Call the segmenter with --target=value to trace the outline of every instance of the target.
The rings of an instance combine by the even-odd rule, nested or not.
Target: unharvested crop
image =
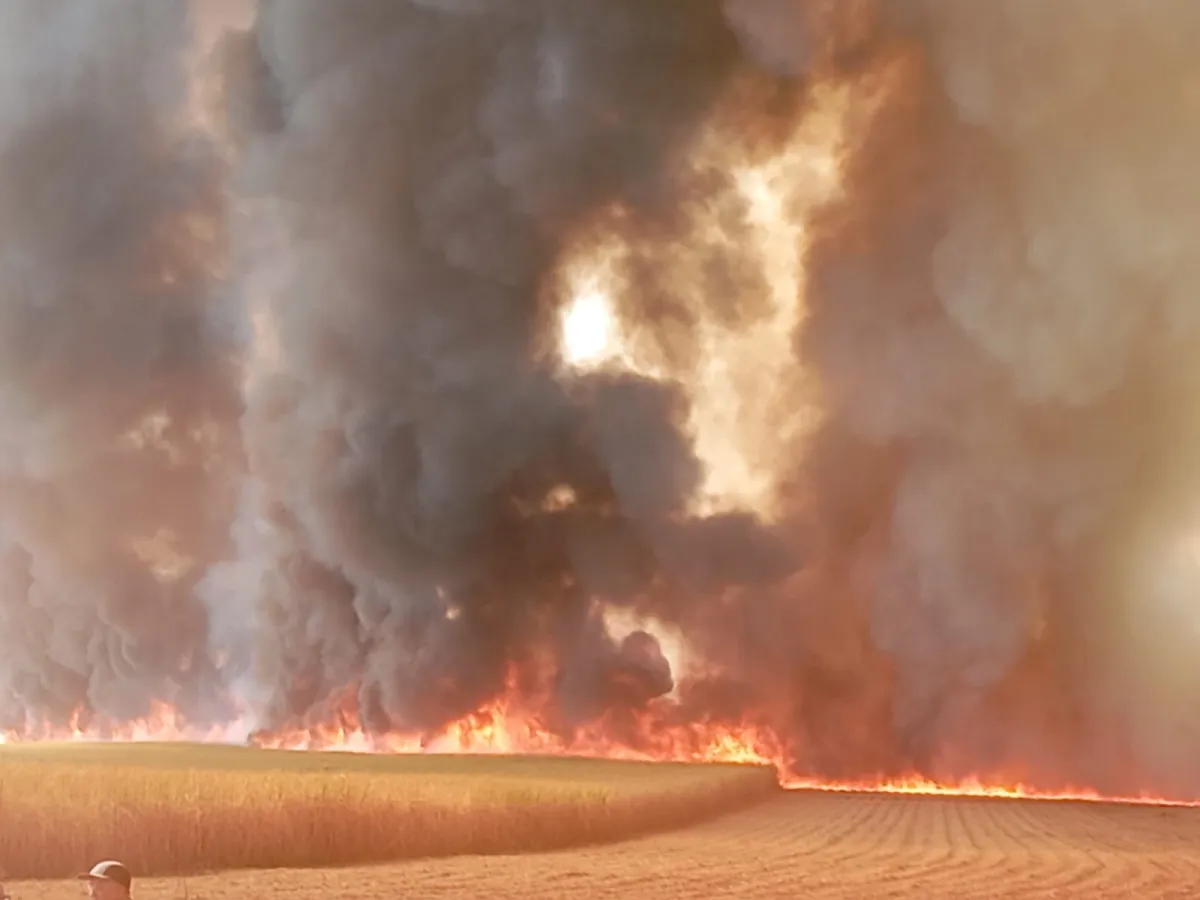
[[[648,764],[559,758],[406,756],[388,757],[148,744],[9,747],[0,752],[0,866],[10,878],[56,877],[72,873],[88,860],[117,856],[142,874],[186,873],[226,869],[326,866],[418,857],[534,851],[601,842],[688,823],[760,799],[778,788],[773,771],[753,766]]]
[[[1193,900],[1200,877],[1200,812],[1190,809],[1070,802],[1045,802],[983,798],[849,794],[796,791],[692,829],[671,831],[613,845],[533,856],[461,857],[325,870],[238,871],[202,877],[142,879],[136,887],[137,900],[389,900],[408,897],[447,900],[702,900],[728,896],[765,900],[1113,900]],[[76,883],[43,881],[11,885],[16,900],[78,900],[82,892]]]

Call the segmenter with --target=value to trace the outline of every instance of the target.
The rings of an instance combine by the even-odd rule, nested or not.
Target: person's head
[[[81,873],[78,878],[87,883],[89,897],[99,900],[126,900],[130,897],[131,876],[128,870],[122,863],[112,860],[98,862],[89,872]]]

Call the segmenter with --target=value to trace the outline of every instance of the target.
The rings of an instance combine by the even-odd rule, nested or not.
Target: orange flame
[[[0,733],[0,745],[48,742],[164,742],[249,743],[259,748],[323,752],[402,754],[430,753],[571,756],[624,760],[701,763],[710,762],[773,766],[779,772],[781,788],[821,792],[1000,798],[1051,801],[1071,801],[1200,808],[1200,800],[1179,800],[1150,795],[1111,796],[1080,785],[1049,789],[996,776],[937,781],[919,775],[885,776],[847,782],[829,781],[791,771],[783,743],[769,727],[707,723],[679,725],[666,721],[667,706],[652,706],[633,715],[629,743],[613,739],[615,723],[608,715],[564,737],[547,728],[538,715],[519,708],[511,691],[493,703],[431,735],[404,733],[371,734],[348,715],[343,725],[324,725],[251,735],[245,718],[221,727],[199,728],[187,724],[172,706],[158,702],[146,718],[119,725],[83,727],[78,712],[66,728],[41,727]]]
[[[668,700],[653,702],[644,709],[609,712],[594,721],[561,734],[547,725],[546,719],[523,700],[512,679],[507,691],[493,702],[432,734],[396,733],[373,734],[362,726],[354,714],[342,714],[342,723],[255,734],[250,740],[259,748],[401,754],[422,753],[565,755],[614,759],[685,762],[721,762],[779,766],[785,755],[781,744],[770,729],[760,726],[706,722],[678,723],[670,720],[676,704]],[[613,737],[625,734],[625,741]]]
[[[732,326],[698,301],[689,310],[696,323],[685,358],[693,362],[671,369],[669,355],[637,327],[634,304],[617,302],[636,293],[636,274],[616,227],[584,235],[562,266],[561,354],[567,369],[622,368],[691,385],[690,431],[706,472],[703,495],[695,498],[697,509],[740,507],[772,519],[784,465],[811,426],[809,378],[795,360],[792,337],[806,316],[804,259],[810,216],[841,190],[843,131],[883,106],[889,85],[900,92],[910,58],[887,58],[863,86],[827,82],[814,87],[812,100],[779,151],[765,155],[754,147],[758,134],[715,126],[701,137],[686,164],[694,169],[732,172],[727,191],[746,211],[746,229],[726,234],[718,202],[696,205],[692,239],[657,246],[683,300],[705,297],[703,254],[718,248],[755,266],[765,277],[764,315]],[[554,730],[529,700],[512,687],[493,702],[432,734],[371,733],[352,712],[338,716],[338,722],[253,734],[251,716],[239,717],[222,727],[195,727],[167,703],[155,703],[146,717],[125,724],[87,722],[79,709],[64,729],[37,722],[0,734],[0,744],[58,741],[253,743],[257,747],[331,752],[573,755],[634,760],[755,764],[775,766],[783,788],[794,790],[1064,800],[1197,807],[1200,803],[1148,796],[1116,797],[1078,786],[1049,791],[1000,774],[942,781],[912,774],[835,783],[793,771],[786,743],[768,724],[701,721],[680,723],[675,703],[664,697],[637,711],[610,713],[565,735]],[[255,367],[269,367],[274,356],[270,316],[256,313]],[[143,549],[157,561],[164,556],[163,539]],[[732,90],[728,109],[742,109],[744,96]],[[570,504],[569,491],[547,502]],[[193,112],[201,117],[200,99],[193,100]]]
[[[1050,801],[1079,801],[1116,804],[1200,808],[1200,800],[1175,800],[1148,794],[1133,796],[1109,796],[1091,788],[1074,786],[1057,789],[1047,789],[1021,783],[1006,783],[1002,780],[993,781],[975,776],[947,782],[937,782],[915,774],[893,779],[883,778],[855,782],[841,783],[798,777],[785,777],[781,782],[788,790],[810,790],[844,793],[860,793],[999,798]]]
[[[239,719],[223,725],[200,727],[188,723],[172,705],[161,701],[152,701],[147,716],[124,722],[85,722],[85,711],[81,706],[69,716],[65,726],[57,727],[47,722],[27,722],[23,728],[0,731],[0,745],[61,742],[94,743],[98,742],[121,743],[165,742],[228,743],[243,742],[250,729],[244,720]]]

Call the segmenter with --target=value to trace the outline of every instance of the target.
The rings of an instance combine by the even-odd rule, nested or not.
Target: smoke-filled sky
[[[795,770],[838,779],[914,771],[941,778],[977,773],[1124,790],[1200,793],[1200,399],[1200,113],[1200,5],[1181,0],[1130,3],[907,0],[114,0],[8,0],[0,13],[0,726],[130,721],[167,702],[194,724],[243,719],[269,731],[355,718],[374,731],[432,732],[505,696],[563,737],[595,727],[636,746],[636,723],[754,725],[777,733]]]

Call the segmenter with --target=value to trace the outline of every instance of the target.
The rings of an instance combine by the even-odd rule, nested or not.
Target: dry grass
[[[420,857],[526,852],[608,841],[689,823],[760,799],[777,790],[773,772],[759,767],[666,765],[555,758],[431,756],[395,757],[295,753],[228,747],[117,745],[16,746],[0,748],[0,861],[8,878],[42,878],[67,876],[92,859],[117,857],[141,875],[261,868],[330,866]]]
[[[747,900],[1085,900],[1194,900],[1200,893],[1200,810],[1143,808],[1085,803],[794,793],[696,827],[622,843],[535,856],[464,857],[320,871],[246,871],[186,879],[145,879],[135,883],[136,900],[390,900],[402,896],[433,900],[708,900],[725,897]],[[12,884],[15,900],[80,900],[79,885],[67,882]]]

